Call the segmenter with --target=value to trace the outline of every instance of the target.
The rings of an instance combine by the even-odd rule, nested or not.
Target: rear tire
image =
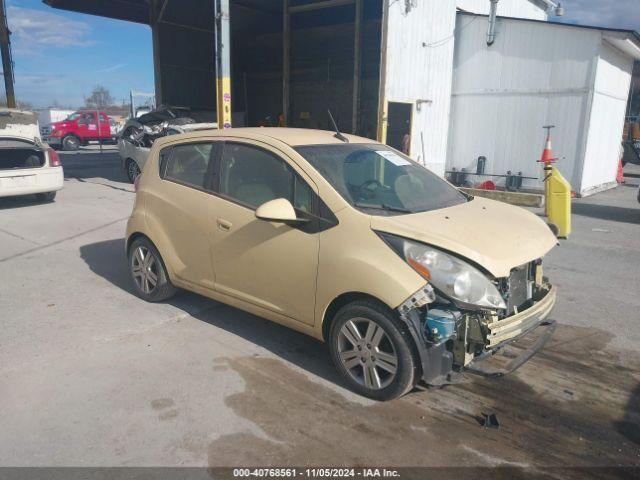
[[[139,167],[137,163],[132,159],[127,159],[125,167],[126,171],[129,181],[133,184],[138,175],[140,175],[141,172]]]
[[[158,251],[151,241],[144,237],[141,237],[134,240],[128,251],[129,269],[136,293],[141,298],[149,302],[160,302],[168,299],[175,295],[177,289],[172,285],[167,272],[166,267]]]
[[[80,147],[80,140],[76,137],[73,135],[69,135],[65,137],[64,137],[62,141],[62,147],[64,151],[77,151]]]
[[[50,203],[54,201],[57,193],[58,192],[54,191],[52,192],[40,193],[36,194],[36,199],[37,197],[38,202],[45,203]]]
[[[411,336],[406,327],[389,309],[373,301],[365,300],[350,303],[338,311],[331,325],[329,336],[329,346],[333,362],[339,372],[351,389],[364,396],[381,401],[391,400],[402,396],[411,390],[420,378],[418,362]]]

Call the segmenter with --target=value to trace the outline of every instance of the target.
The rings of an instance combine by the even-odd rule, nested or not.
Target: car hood
[[[468,259],[484,268],[497,278],[508,276],[513,268],[543,256],[557,244],[557,240],[547,225],[536,215],[524,209],[484,198],[477,197],[466,203],[434,211],[386,217],[382,216],[371,216],[371,226],[373,230],[393,234],[437,247]]]

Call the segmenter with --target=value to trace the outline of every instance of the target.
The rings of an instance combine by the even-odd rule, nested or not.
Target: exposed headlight
[[[433,247],[392,235],[380,233],[383,238],[417,272],[427,280],[442,294],[462,307],[477,307],[495,309],[506,309],[506,305],[496,286],[479,270],[466,262]]]

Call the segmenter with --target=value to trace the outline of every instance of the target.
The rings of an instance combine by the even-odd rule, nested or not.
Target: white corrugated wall
[[[387,51],[387,66],[385,95],[387,102],[407,102],[413,104],[411,155],[440,175],[444,174],[450,106],[455,22],[456,13],[454,0],[421,0],[407,13],[404,2],[395,2],[390,5],[389,12]],[[418,108],[416,104],[418,100],[429,101]],[[421,132],[424,140],[424,149],[421,139]]]
[[[389,2],[386,81],[385,94],[386,102],[405,102],[413,104],[411,147],[412,156],[440,175],[444,175],[447,152],[447,146],[450,117],[455,28],[457,7],[473,8],[478,11],[488,12],[490,0],[416,0],[407,12],[405,1],[384,0]],[[500,0],[501,14],[535,18],[546,18],[544,11],[527,0]]]
[[[625,108],[620,108],[629,90],[620,65],[614,68],[602,67],[613,61],[601,55],[602,36],[599,30],[503,19],[498,20],[498,34],[495,44],[489,48],[486,44],[486,18],[460,14],[458,20],[457,50],[455,55],[451,121],[448,156],[448,166],[474,171],[477,157],[483,155],[487,157],[486,172],[504,174],[508,170],[540,178],[535,181],[525,181],[525,187],[543,188],[541,167],[536,161],[541,155],[544,138],[543,125],[552,124],[557,126],[553,133],[555,155],[562,157],[557,166],[578,192],[585,193],[589,186],[607,183],[611,177],[611,155],[616,153],[615,142],[620,140]],[[595,163],[593,157],[606,158],[605,150],[608,154],[606,162]],[[631,59],[618,59],[618,63],[631,66]]]
[[[630,60],[605,42],[601,44],[593,94],[593,103],[591,108],[590,123],[585,155],[583,163],[583,172],[580,189],[583,194],[595,192],[607,187],[616,185],[616,179],[620,150],[620,142],[625,118],[628,94],[632,75]]]

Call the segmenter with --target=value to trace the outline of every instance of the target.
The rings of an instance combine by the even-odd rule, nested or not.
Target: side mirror
[[[287,223],[290,222],[295,222],[299,221],[292,205],[286,198],[279,198],[267,202],[263,204],[256,210],[255,214],[256,218],[267,221]]]

